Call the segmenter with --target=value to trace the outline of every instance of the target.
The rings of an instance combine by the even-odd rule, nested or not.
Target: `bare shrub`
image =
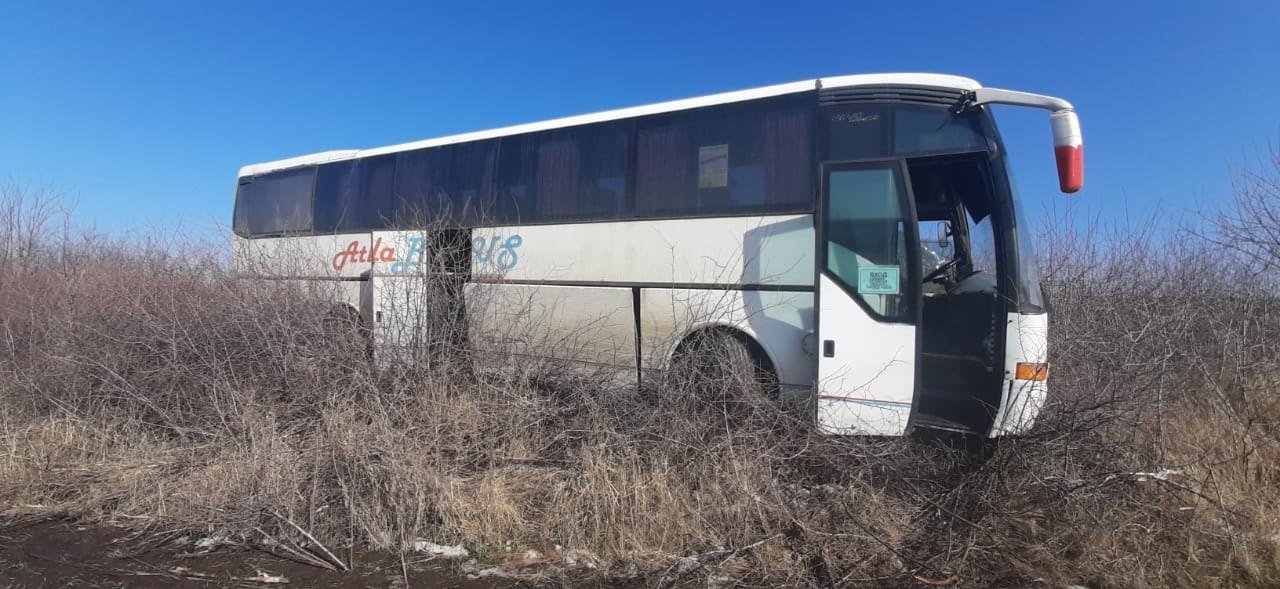
[[[744,349],[714,338],[677,379],[648,378],[642,391],[601,371],[568,369],[562,359],[505,354],[512,370],[473,372],[457,276],[431,270],[405,288],[406,316],[423,322],[404,334],[379,333],[333,311],[331,285],[237,278],[216,256],[173,256],[159,243],[66,240],[53,250],[16,245],[0,276],[6,303],[0,310],[0,498],[7,513],[55,513],[136,525],[226,532],[246,542],[314,545],[299,528],[342,556],[348,546],[402,550],[417,540],[464,544],[478,559],[551,576],[571,561],[595,565],[599,575],[638,573],[654,584],[702,585],[722,577],[749,586],[1026,586],[1038,583],[1102,586],[1270,586],[1277,582],[1277,466],[1280,462],[1276,298],[1255,260],[1221,244],[1244,242],[1222,230],[1216,243],[1144,226],[1079,232],[1054,233],[1045,286],[1052,303],[1052,401],[1032,433],[985,449],[983,456],[932,441],[828,437],[812,431],[803,411],[776,401],[756,374],[741,369]],[[509,352],[591,344],[589,324],[548,341],[511,330]],[[53,218],[30,213],[20,224],[0,224],[0,243],[23,243],[23,234],[42,234]],[[368,361],[369,338],[404,345],[403,362]],[[1240,205],[1230,223],[1266,223]]]
[[[1211,229],[1207,239],[1231,251],[1240,254],[1246,259],[1248,268],[1257,274],[1264,275],[1280,270],[1280,149],[1274,148],[1253,167],[1242,170],[1235,178],[1231,207],[1221,211],[1208,221]],[[1275,277],[1271,275],[1270,285],[1277,285]]]

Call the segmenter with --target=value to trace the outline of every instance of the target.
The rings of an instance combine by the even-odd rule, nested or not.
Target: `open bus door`
[[[830,433],[886,435],[902,435],[908,431],[916,390],[920,284],[915,214],[905,165],[900,159],[824,165],[818,236],[819,262],[816,267],[818,356],[816,403],[818,425]]]

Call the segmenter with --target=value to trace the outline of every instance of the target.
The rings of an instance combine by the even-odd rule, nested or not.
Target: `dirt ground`
[[[405,569],[408,573],[408,587],[479,589],[535,586],[527,583],[496,577],[469,578],[449,563],[424,557],[411,557],[403,570],[400,559],[394,555],[356,552],[354,571],[336,573],[245,546],[224,546],[203,554],[191,541],[179,542],[180,534],[139,534],[108,526],[84,526],[68,521],[52,519],[25,519],[21,520],[0,520],[0,588],[248,587],[406,588]]]

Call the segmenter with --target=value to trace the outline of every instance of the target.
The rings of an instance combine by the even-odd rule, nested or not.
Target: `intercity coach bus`
[[[464,345],[480,348],[517,326],[543,334],[542,342],[575,340],[573,346],[534,346],[511,353],[545,354],[634,373],[638,379],[673,365],[696,338],[712,338],[738,350],[775,383],[777,394],[807,399],[821,430],[839,434],[903,435],[924,427],[995,437],[1027,432],[1047,394],[1047,315],[1030,240],[990,104],[1048,109],[1061,191],[1072,194],[1083,186],[1082,149],[1078,118],[1068,101],[1040,95],[982,87],[969,78],[932,74],[880,74],[824,78],[494,129],[373,149],[335,151],[246,166],[239,173],[233,221],[234,262],[243,276],[331,282],[339,307],[373,333],[374,351],[392,345],[406,315],[391,308],[404,278],[441,269],[432,252],[446,233],[466,251],[460,262],[442,264],[470,290],[480,288],[520,304],[471,303],[464,306],[471,333]],[[425,225],[447,228],[423,236]]]

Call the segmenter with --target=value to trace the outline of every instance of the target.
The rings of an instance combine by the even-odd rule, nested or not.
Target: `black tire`
[[[668,371],[666,394],[674,398],[686,411],[730,417],[735,421],[750,419],[762,413],[775,413],[778,407],[778,380],[761,351],[755,350],[744,339],[724,330],[706,330],[693,334],[678,347]]]

